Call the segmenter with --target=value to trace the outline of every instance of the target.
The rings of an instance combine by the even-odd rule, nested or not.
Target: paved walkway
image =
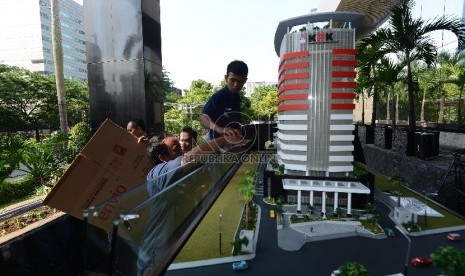
[[[384,233],[376,235],[373,234],[362,227],[360,222],[352,221],[342,221],[322,220],[300,223],[295,223],[290,226],[290,217],[292,213],[285,213],[284,216],[282,228],[278,228],[278,246],[284,250],[289,251],[295,251],[300,250],[303,245],[308,242],[354,236],[362,236],[379,239],[387,237]]]

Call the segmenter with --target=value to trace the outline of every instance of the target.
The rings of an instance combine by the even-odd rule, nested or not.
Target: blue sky
[[[320,0],[237,0],[233,1],[213,0],[160,0],[161,16],[163,64],[170,74],[170,78],[175,82],[175,86],[182,89],[188,89],[192,80],[203,79],[217,86],[223,78],[228,63],[234,59],[241,59],[249,65],[249,81],[277,81],[277,68],[279,59],[276,55],[274,49],[274,36],[278,23],[282,20],[310,13],[311,8],[317,8]],[[414,15],[426,19],[443,14],[444,2],[446,5],[446,14],[454,14],[461,17],[463,0],[417,0]],[[455,48],[457,44],[454,35],[445,33],[444,40],[445,48]],[[439,47],[442,43],[442,32],[434,35]]]

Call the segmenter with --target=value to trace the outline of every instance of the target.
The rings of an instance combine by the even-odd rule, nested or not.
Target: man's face
[[[176,158],[182,154],[180,143],[176,137],[173,137],[169,136],[171,137],[167,137],[162,141],[167,145],[168,149],[169,155],[169,160],[172,160]]]
[[[233,93],[237,94],[240,92],[244,85],[247,80],[247,77],[237,75],[231,72],[229,72],[228,75],[225,75],[225,80],[227,84],[228,89]]]
[[[180,142],[181,148],[183,153],[185,153],[191,150],[192,148],[192,138],[188,132],[181,132],[180,137]]]
[[[129,122],[127,126],[127,131],[134,135],[135,136],[139,138],[140,137],[145,135],[143,131],[140,127],[136,126],[131,122]]]

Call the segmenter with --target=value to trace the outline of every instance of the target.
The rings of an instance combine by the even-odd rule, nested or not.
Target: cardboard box
[[[62,211],[79,219],[83,219],[83,211],[90,206],[99,206],[97,216],[88,218],[90,223],[107,231],[111,231],[114,218],[122,212],[130,209],[148,198],[145,186],[146,176],[153,166],[148,156],[146,144],[137,142],[137,138],[124,129],[107,119],[96,132],[44,200],[44,204]]]

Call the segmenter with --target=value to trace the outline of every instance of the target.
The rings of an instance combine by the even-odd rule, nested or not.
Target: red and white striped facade
[[[356,74],[355,68],[357,64],[355,45],[355,28],[325,28],[321,29],[305,30],[285,34],[281,43],[279,71],[278,141],[277,146],[280,163],[285,165],[286,174],[295,175],[320,176],[347,176],[352,172],[354,134],[353,115],[356,84],[355,80]]]

